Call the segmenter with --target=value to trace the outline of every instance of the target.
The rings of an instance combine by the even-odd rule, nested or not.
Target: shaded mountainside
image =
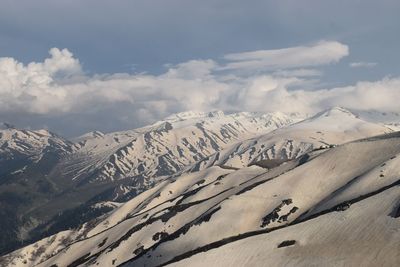
[[[7,124],[0,128],[0,230],[0,251],[21,245],[20,240],[26,239],[26,228],[21,228],[22,225],[30,225],[31,221],[22,215],[31,209],[43,203],[49,195],[59,191],[57,185],[47,176],[62,158],[73,152],[73,144],[70,142],[46,130],[30,131],[32,130],[19,130]]]
[[[400,259],[399,251],[400,237],[399,205],[400,191],[400,133],[391,133],[371,138],[367,138],[329,148],[315,149],[300,157],[282,162],[271,168],[266,168],[255,165],[238,169],[215,166],[163,181],[107,214],[74,230],[64,231],[2,257],[3,264],[7,266],[84,266],[88,265],[127,266],[158,266],[162,265],[197,266],[207,264],[211,266],[274,265],[281,266],[286,264],[299,266],[322,265],[328,266],[353,264],[396,266]]]

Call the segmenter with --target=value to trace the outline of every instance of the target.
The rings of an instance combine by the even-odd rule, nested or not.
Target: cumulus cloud
[[[60,83],[65,80],[82,74],[79,60],[74,58],[72,54],[66,49],[61,50],[54,48],[49,51],[50,57],[39,63],[34,62],[30,63],[26,66],[12,58],[0,58],[0,111],[23,111],[37,113],[45,113],[54,110],[68,111],[70,108],[62,103],[68,96],[69,92],[61,89],[57,86],[57,81]]]
[[[378,64],[375,62],[353,62],[349,64],[350,67],[355,68],[363,68],[361,67],[369,68],[374,67]]]
[[[193,60],[175,65],[169,65],[164,73],[158,75],[142,74],[117,74],[85,75],[78,60],[69,50],[53,48],[49,51],[50,56],[42,62],[33,62],[25,65],[12,58],[0,58],[0,119],[8,118],[17,119],[26,118],[33,123],[40,118],[41,122],[50,122],[57,126],[59,131],[63,122],[70,123],[73,129],[67,133],[73,136],[83,131],[98,129],[107,131],[137,127],[165,117],[172,113],[187,110],[212,110],[219,109],[231,111],[273,111],[313,113],[332,106],[342,106],[364,110],[371,109],[386,111],[400,111],[397,101],[400,97],[400,78],[388,78],[374,82],[362,82],[346,87],[309,90],[309,85],[323,73],[317,69],[308,67],[335,62],[349,53],[347,46],[334,42],[321,42],[313,46],[305,46],[269,51],[259,51],[226,55],[227,63],[210,60]],[[247,69],[254,60],[258,64],[270,66],[271,70],[261,73],[245,76],[236,72],[222,71],[220,69],[239,68],[241,63],[246,63],[242,67]]]
[[[217,66],[213,60],[195,60],[168,67],[166,72],[160,75],[136,74],[120,74],[84,76],[78,59],[74,58],[72,53],[65,49],[61,50],[54,48],[50,50],[50,57],[41,62],[33,62],[25,65],[11,58],[0,58],[0,118],[9,118],[11,113],[20,116],[26,116],[31,115],[52,117],[69,115],[74,116],[95,116],[100,129],[104,123],[103,119],[107,117],[118,127],[125,123],[136,126],[156,120],[178,111],[190,109],[198,110],[215,108],[223,93],[228,90],[229,84],[219,82],[212,76],[212,70]]]
[[[224,68],[225,69],[267,69],[286,68],[305,67],[322,65],[337,62],[342,58],[349,54],[349,50],[348,46],[338,42],[332,41],[321,41],[313,45],[307,46],[300,46],[288,48],[272,50],[262,50],[240,53],[229,54],[224,57],[228,62]]]

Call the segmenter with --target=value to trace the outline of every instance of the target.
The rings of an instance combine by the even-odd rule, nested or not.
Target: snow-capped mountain
[[[118,180],[128,177],[139,178],[146,185],[152,182],[148,178],[160,177],[173,174],[179,171],[184,167],[203,159],[225,148],[229,145],[276,129],[294,123],[294,119],[282,113],[259,114],[253,113],[239,113],[226,115],[221,111],[206,113],[187,112],[175,114],[150,126],[130,131],[113,133],[105,135],[97,132],[79,137],[77,144],[78,150],[62,164],[66,175],[71,176],[75,179],[84,179],[91,175],[91,171],[97,171],[96,175],[91,177],[87,182],[114,180]]]
[[[203,160],[199,161],[196,165],[192,167],[192,170],[198,170],[216,165],[236,168],[240,168],[256,162],[260,163],[264,160],[276,160],[275,163],[284,160],[296,158],[314,149],[332,146],[369,136],[393,132],[390,128],[385,125],[362,120],[358,116],[343,108],[337,107],[318,113],[312,117],[276,130],[267,134],[261,135],[230,146],[229,148],[222,150]]]
[[[283,126],[257,119],[264,128],[246,127],[242,116],[255,116],[247,113],[216,116],[200,115],[195,120],[193,114],[175,115],[162,122],[133,131],[111,134],[91,133],[80,138],[75,145],[77,151],[85,149],[97,157],[99,151],[106,151],[106,141],[103,146],[93,145],[102,143],[90,140],[109,138],[108,143],[117,153],[115,135],[125,136],[117,140],[127,146],[151,132],[155,140],[162,140],[171,146],[183,144],[171,141],[169,132],[184,132],[185,136],[202,131],[211,136],[219,135],[233,142],[222,143],[213,153],[199,157],[165,178],[158,178],[154,186],[123,204],[101,200],[90,204],[91,209],[107,208],[108,213],[75,228],[59,232],[1,258],[3,266],[80,266],[103,265],[110,266],[211,265],[233,266],[250,265],[332,265],[336,262],[349,265],[359,262],[393,266],[400,260],[399,250],[400,238],[398,234],[400,213],[399,208],[400,136],[382,123],[364,121],[360,116],[342,108],[332,108],[300,122]],[[226,135],[211,129],[231,129],[217,119],[234,120],[237,115],[243,128],[237,127]],[[124,190],[120,181],[126,178],[117,177],[112,181],[120,190]],[[96,186],[96,178],[81,187]],[[324,253],[323,247],[330,249],[326,257],[315,257]],[[361,244],[353,240],[362,240],[363,248],[357,253],[357,247]],[[241,134],[249,139],[238,140]],[[158,172],[148,172],[151,178]],[[123,155],[132,155],[129,149]],[[149,158],[150,152],[141,154]],[[111,183],[107,178],[99,181]],[[213,146],[207,141],[207,149]],[[273,124],[272,129],[264,126]]]
[[[27,172],[35,166],[37,167],[43,165],[53,165],[54,162],[71,154],[74,150],[74,144],[71,142],[46,130],[32,130],[18,129],[8,124],[4,124],[0,129],[0,185],[10,179],[22,173]]]
[[[18,129],[11,125],[6,123],[0,126],[0,164],[5,165],[6,161],[8,165],[12,160],[18,159],[27,161],[38,162],[46,153],[53,152],[61,155],[65,155],[72,152],[72,144],[68,141],[46,130],[24,130]],[[2,165],[2,169],[7,167]],[[3,174],[4,170],[2,170]]]
[[[20,241],[39,237],[44,233],[54,233],[77,225],[110,209],[105,207],[95,210],[91,209],[97,202],[126,200],[151,187],[163,179],[230,145],[258,135],[263,134],[292,123],[299,119],[280,113],[263,114],[251,113],[225,114],[219,111],[206,113],[187,112],[173,115],[161,121],[145,127],[128,131],[105,134],[98,132],[88,133],[72,141],[68,141],[45,130],[21,130],[6,124],[0,131],[0,163],[1,167],[0,178],[0,199],[6,199],[1,204],[2,212],[10,218],[1,222],[5,238],[0,243],[0,252],[9,247],[17,247]]]
[[[236,170],[215,166],[195,173],[185,174],[175,180],[166,180],[122,205],[107,215],[76,230],[64,231],[3,257],[3,264],[10,266],[94,266],[98,265],[117,266],[201,266],[207,263],[211,266],[270,265],[282,266],[286,264],[300,266],[321,265],[351,265],[356,263],[396,266],[400,259],[398,252],[400,222],[399,217],[400,134],[393,133],[347,143],[333,148],[313,150],[304,157],[289,161],[270,169],[254,165]]]

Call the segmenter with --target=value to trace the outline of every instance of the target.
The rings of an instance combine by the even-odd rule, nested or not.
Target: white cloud
[[[349,54],[349,50],[348,46],[338,42],[330,41],[321,41],[316,44],[309,46],[300,46],[288,48],[272,50],[262,50],[240,53],[229,54],[224,57],[229,62],[222,68],[227,70],[238,69],[266,69],[291,68],[315,66],[338,62],[342,58]]]
[[[78,60],[66,49],[62,50],[54,48],[50,50],[50,57],[42,62],[33,62],[25,65],[11,58],[0,58],[0,115],[6,113],[20,113],[56,116],[62,114],[75,113],[92,113],[109,108],[117,108],[120,103],[128,103],[130,108],[129,112],[136,112],[143,115],[135,117],[134,113],[130,117],[143,123],[150,122],[145,118],[158,118],[168,115],[172,112],[188,109],[211,109],[220,99],[222,92],[228,90],[228,84],[219,82],[213,78],[212,71],[217,64],[211,60],[195,60],[179,64],[171,67],[162,75],[130,74],[121,74],[84,76],[81,71],[81,67]]]
[[[378,64],[374,62],[353,62],[349,64],[350,67],[357,68],[363,67],[368,68],[374,67]]]
[[[262,62],[269,58],[276,58],[274,65],[279,65],[278,69],[250,76],[239,75],[235,72],[220,71],[222,64],[212,60],[194,60],[171,66],[161,75],[138,74],[84,75],[78,60],[66,49],[61,50],[54,48],[50,50],[50,57],[42,62],[33,62],[25,65],[12,58],[0,58],[0,116],[6,114],[18,114],[14,116],[45,116],[52,118],[74,116],[83,117],[90,116],[90,125],[99,129],[103,124],[130,125],[134,122],[136,126],[157,120],[172,113],[187,110],[211,110],[215,109],[232,110],[301,112],[310,114],[331,106],[340,106],[365,110],[374,109],[385,111],[400,111],[397,101],[400,97],[400,78],[388,78],[374,82],[360,82],[353,86],[314,90],[309,90],[310,84],[322,73],[316,69],[294,67],[327,64],[338,60],[348,53],[347,46],[332,42],[323,42],[311,47],[296,47],[264,53],[259,52],[230,55],[226,58],[242,63],[264,54]],[[279,59],[284,53],[288,58]],[[299,63],[303,58],[307,63]]]
[[[396,100],[400,98],[400,77],[396,78],[385,78],[379,81],[371,82],[359,82],[353,86],[314,90],[312,91],[304,89],[300,90],[289,90],[288,87],[294,83],[303,82],[297,79],[288,80],[276,80],[270,77],[260,77],[253,81],[250,87],[252,92],[258,92],[259,96],[252,93],[242,95],[245,100],[244,107],[251,109],[269,111],[279,110],[286,112],[299,112],[311,114],[330,107],[339,106],[361,110],[369,110],[373,109],[383,111],[388,111],[399,112],[400,108]],[[266,89],[266,85],[272,86],[272,88]]]

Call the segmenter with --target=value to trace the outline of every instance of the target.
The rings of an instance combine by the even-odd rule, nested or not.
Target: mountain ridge
[[[124,201],[151,187],[166,177],[182,170],[187,166],[234,142],[239,142],[244,139],[294,122],[288,117],[284,120],[280,117],[274,122],[272,116],[248,116],[244,119],[242,115],[224,117],[220,112],[218,116],[213,116],[187,122],[180,120],[178,122],[164,121],[134,130],[104,134],[97,132],[89,133],[74,142],[64,139],[45,130],[23,130],[13,129],[1,130],[0,140],[3,144],[0,154],[4,164],[3,173],[0,177],[0,197],[17,200],[13,202],[3,202],[3,210],[9,214],[11,223],[4,219],[4,231],[11,234],[10,239],[18,243],[31,238],[37,238],[47,231],[53,233],[69,227],[75,227],[89,216],[97,216],[109,209],[98,209],[94,212],[92,208],[96,203],[106,201]],[[6,145],[15,143],[22,146],[14,146],[27,155],[23,157],[16,157],[16,150],[5,151]],[[27,149],[28,145],[21,145],[20,138],[28,143],[33,142],[35,148],[31,153]],[[1,247],[17,246],[5,239]],[[76,217],[75,220],[66,219]],[[5,157],[7,152],[10,157]]]
[[[41,180],[43,174],[59,196],[48,203],[41,203],[32,211],[41,221],[35,223],[35,219],[16,231],[34,232],[56,234],[37,243],[38,248],[48,248],[44,254],[31,246],[2,258],[12,263],[24,259],[31,263],[41,261],[74,243],[97,236],[111,228],[118,227],[133,215],[137,224],[149,227],[159,219],[167,222],[176,215],[177,209],[186,212],[203,203],[220,199],[226,203],[223,196],[230,192],[238,196],[246,195],[261,187],[276,176],[286,176],[286,172],[291,173],[325,157],[326,153],[353,146],[357,143],[379,142],[392,136],[393,140],[398,140],[397,135],[383,123],[373,123],[364,120],[352,112],[342,108],[336,107],[322,112],[304,120],[296,122],[281,115],[267,114],[254,117],[254,113],[241,113],[213,116],[201,113],[201,119],[187,119],[167,120],[134,130],[104,134],[97,132],[90,133],[72,143],[73,152],[62,158],[46,169],[52,170],[29,178]],[[199,154],[189,149],[181,153],[177,150],[176,159],[172,159],[166,169],[173,167],[167,175],[157,178],[158,172],[149,172],[148,178],[137,179],[133,175],[120,179],[113,174],[109,175],[114,179],[97,180],[101,167],[112,156],[115,160],[109,163],[118,166],[119,160],[132,159],[132,155],[143,161],[147,157],[160,155],[163,159],[163,142],[168,156],[175,155],[169,150],[179,146],[184,138],[188,148],[197,144],[197,151],[208,151],[207,154]],[[257,227],[271,225],[279,226],[296,213],[300,212],[299,205],[294,205],[286,200],[294,198],[289,196],[271,205],[272,213],[260,221]],[[214,205],[199,209],[199,222],[194,224],[200,226],[219,214],[221,208]],[[193,136],[204,136],[205,132],[216,140],[218,147],[213,147],[212,143],[194,141]],[[314,208],[314,212],[304,215],[309,216],[330,208],[323,205],[334,205],[336,200],[320,200],[325,204]],[[145,235],[154,238],[153,242],[166,238],[165,230]],[[152,148],[149,154],[131,154],[141,141],[144,146],[139,150],[145,152],[144,147]],[[78,159],[88,160],[92,157],[99,157],[100,164],[96,165]],[[199,156],[175,166],[191,153]],[[13,178],[24,179],[28,177],[24,171]],[[27,260],[23,253],[35,255],[35,260]],[[90,174],[86,179],[83,173],[76,172],[82,168]],[[289,214],[273,213],[275,209],[285,210]],[[135,254],[140,255],[148,250],[141,251],[139,245]],[[162,170],[155,165],[149,165],[151,170]],[[183,232],[178,229],[173,236],[181,236]],[[47,235],[42,234],[29,242],[33,242]],[[393,163],[385,162],[387,166],[395,170]],[[93,172],[87,170],[85,166],[93,166]],[[343,159],[351,151],[344,150]],[[165,205],[164,210],[151,214]],[[276,222],[275,216],[282,217],[280,222]],[[374,176],[387,175],[377,172]],[[131,169],[138,170],[137,166],[126,168]],[[236,208],[229,205],[228,211]],[[70,164],[74,159],[78,165]],[[73,174],[82,176],[75,179]],[[297,176],[301,176],[303,171],[298,172]],[[279,186],[273,193],[279,192]],[[146,179],[152,183],[145,184]],[[363,156],[356,154],[354,158]],[[140,214],[148,218],[140,218]],[[271,178],[261,178],[266,175]],[[219,129],[218,135],[214,130]],[[67,199],[73,200],[70,204]]]
[[[126,266],[157,266],[167,264],[201,264],[198,260],[201,252],[214,254],[228,246],[235,246],[236,242],[250,242],[250,236],[261,236],[258,239],[283,231],[289,233],[273,239],[272,245],[278,246],[280,242],[294,238],[294,246],[307,246],[307,240],[290,229],[311,225],[309,229],[322,229],[319,220],[327,221],[325,216],[342,219],[356,229],[353,221],[342,215],[355,210],[363,215],[365,221],[369,214],[358,208],[359,203],[375,203],[376,198],[386,205],[384,211],[377,213],[382,223],[395,222],[388,211],[395,210],[398,204],[396,200],[399,192],[396,186],[399,182],[400,137],[399,132],[363,140],[359,140],[323,150],[316,149],[309,153],[309,157],[305,161],[300,158],[292,160],[271,169],[255,166],[245,167],[238,170],[226,169],[216,166],[193,173],[184,174],[174,180],[167,180],[122,205],[93,225],[87,224],[76,230],[71,230],[43,240],[36,247],[44,247],[42,253],[36,254],[34,244],[6,257],[10,264],[25,260],[32,255],[36,255],[35,262],[42,266],[48,266],[52,264],[63,266],[71,263],[95,265],[99,263]],[[77,240],[64,247],[63,243],[68,236],[76,238],[79,234],[86,233],[85,238]],[[220,264],[227,265],[229,258],[219,256]],[[381,204],[374,204],[368,211],[375,211]],[[274,253],[275,249],[267,245],[267,253]],[[312,258],[302,258],[305,263],[312,262]],[[239,263],[242,259],[228,254]],[[392,200],[385,202],[385,196],[389,196]],[[257,258],[253,259],[252,263],[257,264]],[[370,245],[373,240],[365,239]],[[352,261],[353,257],[347,257],[348,261]],[[380,234],[375,231],[374,236]],[[215,260],[214,255],[210,260]]]

